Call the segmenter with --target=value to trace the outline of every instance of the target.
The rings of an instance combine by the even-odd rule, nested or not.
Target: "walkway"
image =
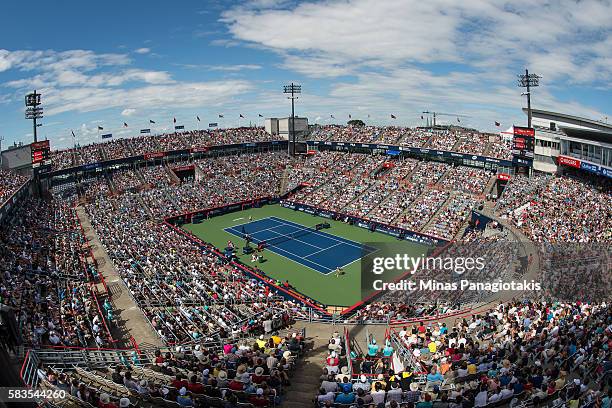
[[[82,205],[77,208],[77,214],[82,224],[85,233],[98,264],[99,271],[104,277],[111,296],[111,302],[114,308],[116,319],[116,324],[112,331],[113,337],[118,340],[117,346],[130,346],[129,339],[132,335],[138,344],[144,343],[149,345],[162,346],[163,344],[151,327],[129,293],[127,288],[114,267],[99,238],[92,226],[88,216]]]

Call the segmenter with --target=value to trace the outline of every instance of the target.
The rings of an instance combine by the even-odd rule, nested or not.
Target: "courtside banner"
[[[108,134],[102,134],[101,137],[103,139],[111,138],[114,136],[110,133]]]
[[[218,123],[216,122],[212,122],[214,123],[209,123],[208,126],[210,128],[217,127],[218,125]]]
[[[580,168],[581,166],[581,161],[577,159],[569,157],[563,156],[559,156],[558,160],[559,164],[568,166],[576,168]]]
[[[151,129],[141,129],[140,132],[142,134],[144,134],[151,133]]]

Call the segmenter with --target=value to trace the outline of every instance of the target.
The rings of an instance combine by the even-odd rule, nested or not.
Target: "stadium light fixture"
[[[292,142],[292,146],[290,150],[291,155],[295,156],[296,149],[295,146],[296,143],[295,128],[294,101],[299,98],[295,94],[301,94],[301,85],[296,85],[298,84],[290,83],[292,84],[283,86],[283,94],[290,94],[287,99],[291,99],[291,133],[288,139]]]
[[[529,73],[528,69],[526,69],[524,74],[518,74],[518,87],[526,88],[526,92],[520,94],[523,96],[527,96],[528,120],[527,127],[531,128],[532,124],[531,98],[531,87],[535,87],[539,86],[539,81],[542,77],[533,73]]]
[[[43,109],[40,105],[42,104],[41,99],[41,95],[34,90],[34,92],[30,93],[25,96],[25,104],[26,108],[25,113],[25,118],[28,120],[33,120],[33,130],[34,142],[37,142],[37,129],[39,125],[37,123],[37,119],[43,118]]]

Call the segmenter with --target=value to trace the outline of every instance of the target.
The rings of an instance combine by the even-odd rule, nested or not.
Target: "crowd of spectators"
[[[611,375],[609,342],[612,331],[612,323],[609,304],[527,302],[503,302],[488,312],[457,320],[454,324],[441,323],[425,324],[421,322],[393,330],[391,335],[403,354],[404,368],[393,370],[386,361],[386,350],[394,351],[389,342],[379,346],[374,339],[369,341],[367,354],[350,356],[352,367],[348,366],[345,358],[338,359],[332,354],[327,358],[325,371],[321,377],[321,390],[315,399],[318,405],[324,407],[342,403],[368,407],[453,407],[518,406],[523,403],[533,406],[550,403],[554,406],[583,406],[610,403],[610,394],[606,391],[605,376]],[[341,342],[334,351],[339,357],[346,346]]]
[[[27,177],[17,174],[9,170],[0,167],[0,206],[14,194],[28,179]]]
[[[99,282],[99,277],[95,264],[88,256],[89,251],[75,211],[68,201],[27,199],[12,216],[11,223],[0,231],[0,301],[2,310],[8,310],[16,319],[15,333],[6,339],[19,339],[28,346],[55,345],[90,347],[109,345],[112,339],[108,328],[112,323],[112,314],[103,312],[102,300],[98,298],[93,284]]]
[[[612,197],[612,184],[606,179],[587,179],[582,176],[571,174],[557,177],[542,176],[534,179],[532,184],[520,178],[510,184],[500,200],[499,211],[525,233],[531,240],[539,242],[576,242],[609,241],[612,237],[612,208],[610,204]]]
[[[122,353],[116,366],[108,367],[94,365],[90,368],[61,369],[50,366],[38,368],[38,375],[44,387],[54,390],[65,390],[69,401],[76,404],[87,403],[99,408],[112,408],[149,405],[156,406],[208,407],[213,406],[236,408],[241,406],[254,407],[278,406],[284,398],[290,385],[294,367],[308,345],[301,332],[293,331],[284,335],[274,332],[251,341],[225,341],[220,348],[209,348],[206,343],[198,343],[190,347],[177,346],[176,348],[151,351],[134,351],[129,355]]]

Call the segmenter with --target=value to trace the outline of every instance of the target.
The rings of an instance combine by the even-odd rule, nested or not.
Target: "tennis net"
[[[283,234],[277,237],[272,238],[265,241],[266,246],[274,245],[291,240],[313,233],[318,232],[321,228],[319,223],[314,227],[305,227],[299,230],[292,233],[287,234]]]

